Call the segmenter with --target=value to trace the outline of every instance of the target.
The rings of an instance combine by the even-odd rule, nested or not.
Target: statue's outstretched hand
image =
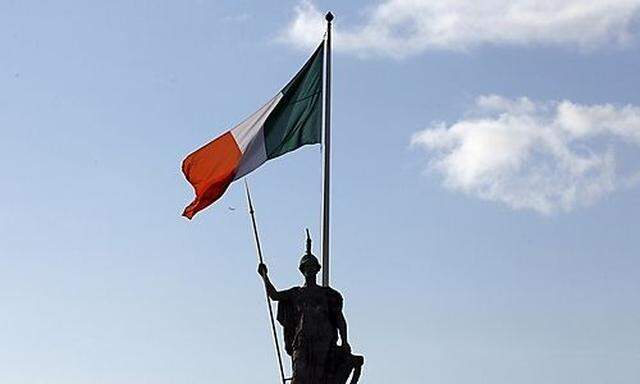
[[[263,263],[260,263],[258,267],[258,274],[264,278],[266,278],[267,274],[268,274],[268,270],[267,266]]]

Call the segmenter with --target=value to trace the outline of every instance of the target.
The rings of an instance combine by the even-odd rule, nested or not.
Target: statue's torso
[[[330,343],[333,339],[336,331],[332,323],[330,316],[330,300],[326,290],[319,287],[301,287],[298,292],[294,301],[294,305],[299,315],[294,344],[299,344],[305,341],[313,341]]]

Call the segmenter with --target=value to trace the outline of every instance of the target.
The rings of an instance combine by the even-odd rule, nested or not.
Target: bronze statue
[[[260,263],[257,271],[264,281],[268,295],[273,300],[278,302],[277,320],[284,327],[285,350],[292,358],[293,371],[292,384],[345,384],[353,371],[351,383],[354,384],[358,382],[365,359],[361,356],[352,355],[347,334],[347,325],[343,313],[343,299],[339,292],[329,287],[318,286],[316,277],[321,268],[318,260],[311,252],[311,240],[307,238],[307,253],[300,260],[299,269],[305,280],[304,286],[279,291],[275,288],[269,279],[267,265]],[[340,336],[341,345],[336,344]]]

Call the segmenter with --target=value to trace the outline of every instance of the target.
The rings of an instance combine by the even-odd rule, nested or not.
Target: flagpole
[[[327,29],[325,41],[325,79],[324,118],[323,141],[323,169],[322,176],[323,180],[322,223],[321,231],[322,235],[322,285],[326,287],[330,285],[330,261],[329,257],[330,247],[330,172],[330,152],[331,136],[330,132],[331,114],[331,28],[334,15],[329,11],[325,17],[327,24]]]

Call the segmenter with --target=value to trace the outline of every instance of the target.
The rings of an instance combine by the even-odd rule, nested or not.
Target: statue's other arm
[[[336,291],[330,288],[330,306],[333,318],[335,323],[334,323],[338,330],[342,345],[350,350],[351,348],[348,341],[347,323],[343,311],[343,297]]]
[[[277,290],[273,285],[270,280],[268,276],[268,269],[265,264],[261,263],[258,268],[258,273],[262,278],[264,282],[267,293],[270,298],[275,301],[279,301],[285,299],[283,292]]]
[[[346,320],[342,311],[343,310],[340,310],[337,316],[337,326],[341,341],[343,347],[347,347],[350,351],[350,346],[348,341],[347,326]]]

